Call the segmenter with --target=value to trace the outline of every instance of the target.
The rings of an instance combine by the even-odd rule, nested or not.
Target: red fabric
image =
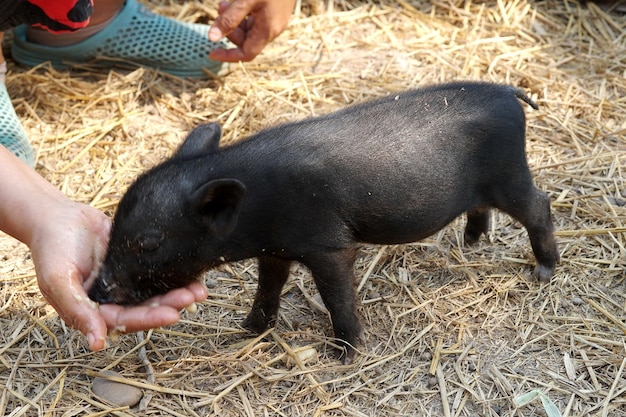
[[[34,23],[34,26],[38,26],[51,31],[61,32],[74,30],[82,28],[88,25],[93,8],[93,0],[27,0],[27,2],[41,9],[48,19],[41,19],[41,21]]]

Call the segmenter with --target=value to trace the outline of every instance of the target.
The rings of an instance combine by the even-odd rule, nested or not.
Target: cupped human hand
[[[45,207],[47,221],[33,233],[30,247],[41,292],[66,323],[86,335],[90,348],[95,351],[104,348],[108,331],[133,332],[172,324],[180,320],[179,309],[207,298],[207,290],[198,282],[151,299],[138,306],[98,305],[89,299],[86,292],[91,283],[106,249],[111,223],[109,218],[98,210],[84,204],[64,200]]]
[[[295,5],[295,0],[235,0],[231,2],[225,1],[220,2],[218,8],[218,15],[209,31],[209,40],[216,42],[225,36],[238,47],[227,49],[219,48],[212,51],[209,56],[210,59],[225,62],[252,61],[265,47],[269,43],[285,30],[288,24]]]

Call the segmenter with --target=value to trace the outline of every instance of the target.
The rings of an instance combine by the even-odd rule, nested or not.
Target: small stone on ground
[[[126,384],[109,380],[101,377],[96,377],[93,382],[92,386],[92,390],[95,395],[113,405],[118,406],[127,406],[132,407],[138,404],[143,395],[141,390],[133,386]],[[118,377],[122,377],[123,376],[113,371],[104,370],[100,374]]]

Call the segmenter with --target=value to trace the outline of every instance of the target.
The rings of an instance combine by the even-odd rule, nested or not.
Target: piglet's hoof
[[[260,313],[251,312],[241,324],[241,327],[250,331],[256,334],[260,334],[264,332],[268,327],[272,327],[275,323],[276,318],[275,317],[267,319]]]
[[[113,405],[122,407],[125,406],[132,407],[138,404],[143,395],[141,390],[133,386],[126,384],[109,380],[101,377],[96,377],[93,382],[92,387],[93,393],[99,398]],[[112,371],[102,371],[101,374],[110,376],[123,377],[119,374]]]
[[[552,277],[554,273],[554,268],[539,264],[536,265],[533,275],[536,280],[543,284],[546,284],[550,282]]]

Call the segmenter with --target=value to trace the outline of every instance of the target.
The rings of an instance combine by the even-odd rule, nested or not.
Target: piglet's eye
[[[135,243],[135,247],[138,251],[143,252],[150,252],[155,251],[160,248],[161,244],[164,239],[164,234],[155,232],[147,234],[137,237]]]

